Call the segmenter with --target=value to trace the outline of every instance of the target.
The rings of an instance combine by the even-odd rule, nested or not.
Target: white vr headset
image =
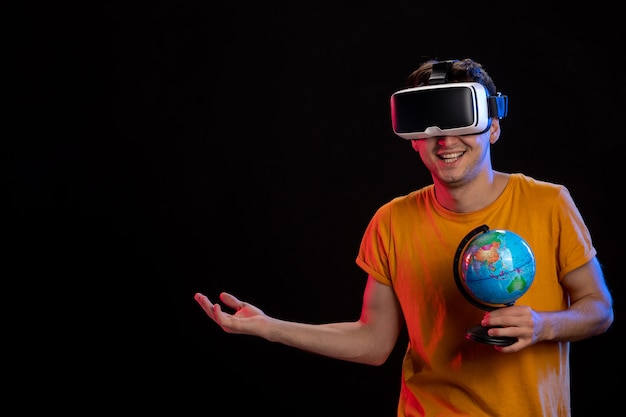
[[[404,89],[396,92],[391,96],[391,115],[393,130],[400,137],[408,140],[439,136],[454,136],[479,134],[489,129],[492,117],[503,118],[508,112],[508,97],[499,93],[495,96],[490,96],[487,90],[482,84],[475,82],[452,82]]]

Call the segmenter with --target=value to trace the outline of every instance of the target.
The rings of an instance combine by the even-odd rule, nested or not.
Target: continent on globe
[[[493,266],[499,259],[499,254],[500,242],[496,241],[483,246],[479,249],[475,255],[475,259],[483,262],[487,265]]]

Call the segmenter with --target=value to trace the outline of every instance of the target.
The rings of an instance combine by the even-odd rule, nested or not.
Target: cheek
[[[431,161],[431,153],[430,153],[426,151],[426,147],[423,145],[419,145],[421,146],[414,146],[414,149],[417,153],[420,159],[424,164],[428,165]]]

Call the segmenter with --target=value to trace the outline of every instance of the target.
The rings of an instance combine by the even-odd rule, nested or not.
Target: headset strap
[[[459,60],[447,60],[432,64],[431,74],[429,78],[428,84],[431,85],[443,84],[447,82],[447,77],[448,73],[454,62]]]

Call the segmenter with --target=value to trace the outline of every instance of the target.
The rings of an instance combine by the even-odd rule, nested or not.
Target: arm
[[[610,326],[614,320],[611,295],[606,285],[600,264],[596,257],[589,262],[565,275],[561,282],[570,297],[570,307],[564,311],[542,312],[537,312],[526,306],[514,306],[496,310],[486,314],[481,324],[485,326],[510,326],[503,328],[490,330],[488,334],[496,336],[509,336],[518,337],[519,341],[509,347],[496,348],[503,352],[514,352],[541,341],[575,341],[584,339],[604,333]]]
[[[392,288],[369,277],[363,296],[361,315],[358,321],[322,324],[307,324],[282,320],[267,316],[262,310],[227,293],[221,293],[220,300],[227,306],[236,311],[232,314],[224,312],[220,304],[214,304],[204,295],[197,293],[194,298],[212,320],[216,322],[225,332],[258,336],[270,341],[279,343],[317,354],[343,360],[374,365],[379,365],[385,362],[395,345],[402,326],[401,310]]]

